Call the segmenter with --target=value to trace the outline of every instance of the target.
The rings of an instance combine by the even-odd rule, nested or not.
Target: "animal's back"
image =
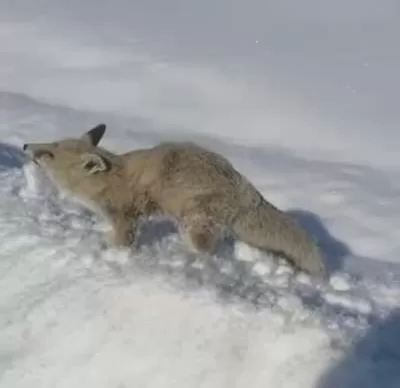
[[[256,191],[232,165],[226,158],[212,151],[206,149],[196,144],[185,142],[170,142],[160,144],[145,151],[133,152],[126,155],[136,170],[140,169],[140,186],[149,190],[152,196],[166,212],[178,217],[189,208],[195,208],[199,202],[217,201],[232,209],[237,208],[248,201],[245,197],[254,196]]]
[[[171,184],[176,184],[187,188],[191,188],[199,190],[217,190],[223,188],[233,187],[238,184],[241,178],[240,174],[235,170],[229,161],[222,156],[218,154],[192,143],[163,143],[153,149],[164,154],[163,155],[162,178],[166,185]]]

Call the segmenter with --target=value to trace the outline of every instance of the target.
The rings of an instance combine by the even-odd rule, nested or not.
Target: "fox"
[[[90,210],[105,217],[111,225],[111,234],[107,239],[109,247],[130,247],[134,244],[139,221],[143,217],[161,214],[168,215],[177,220],[178,230],[188,247],[201,254],[212,255],[221,236],[227,233],[251,246],[283,258],[297,270],[314,275],[325,275],[325,266],[321,251],[317,243],[293,218],[267,201],[251,182],[245,177],[222,155],[190,141],[162,142],[151,147],[134,150],[121,154],[113,153],[98,145],[106,131],[106,124],[98,124],[78,138],[68,138],[48,143],[31,143],[23,145],[23,152],[47,174],[58,189],[77,200]]]

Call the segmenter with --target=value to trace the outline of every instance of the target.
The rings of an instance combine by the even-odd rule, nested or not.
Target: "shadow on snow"
[[[376,322],[359,341],[354,344],[347,355],[341,360],[321,378],[317,387],[322,388],[396,388],[400,387],[400,308],[392,312],[386,319]]]
[[[0,169],[5,169],[20,168],[23,164],[25,156],[21,149],[20,149],[15,146],[5,143],[0,143]]]

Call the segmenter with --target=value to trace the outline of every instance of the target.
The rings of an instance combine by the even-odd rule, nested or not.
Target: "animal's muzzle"
[[[24,144],[22,148],[23,148],[24,152],[33,160],[37,160],[44,156],[52,158],[54,158],[54,154],[50,151],[47,149],[42,148],[40,145],[30,144]]]

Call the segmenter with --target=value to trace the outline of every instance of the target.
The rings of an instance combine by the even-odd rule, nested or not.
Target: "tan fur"
[[[184,236],[198,252],[213,253],[217,241],[223,232],[229,232],[250,245],[280,254],[302,270],[315,274],[323,274],[324,266],[318,248],[301,227],[285,214],[266,201],[253,185],[236,170],[224,157],[192,143],[162,143],[152,148],[139,150],[119,155],[115,155],[97,146],[105,130],[105,125],[99,125],[79,139],[69,139],[46,144],[30,144],[23,146],[26,151],[53,179],[60,188],[67,191],[92,209],[105,215],[113,225],[112,245],[127,246],[133,244],[139,217],[160,213],[169,214],[177,219]]]

